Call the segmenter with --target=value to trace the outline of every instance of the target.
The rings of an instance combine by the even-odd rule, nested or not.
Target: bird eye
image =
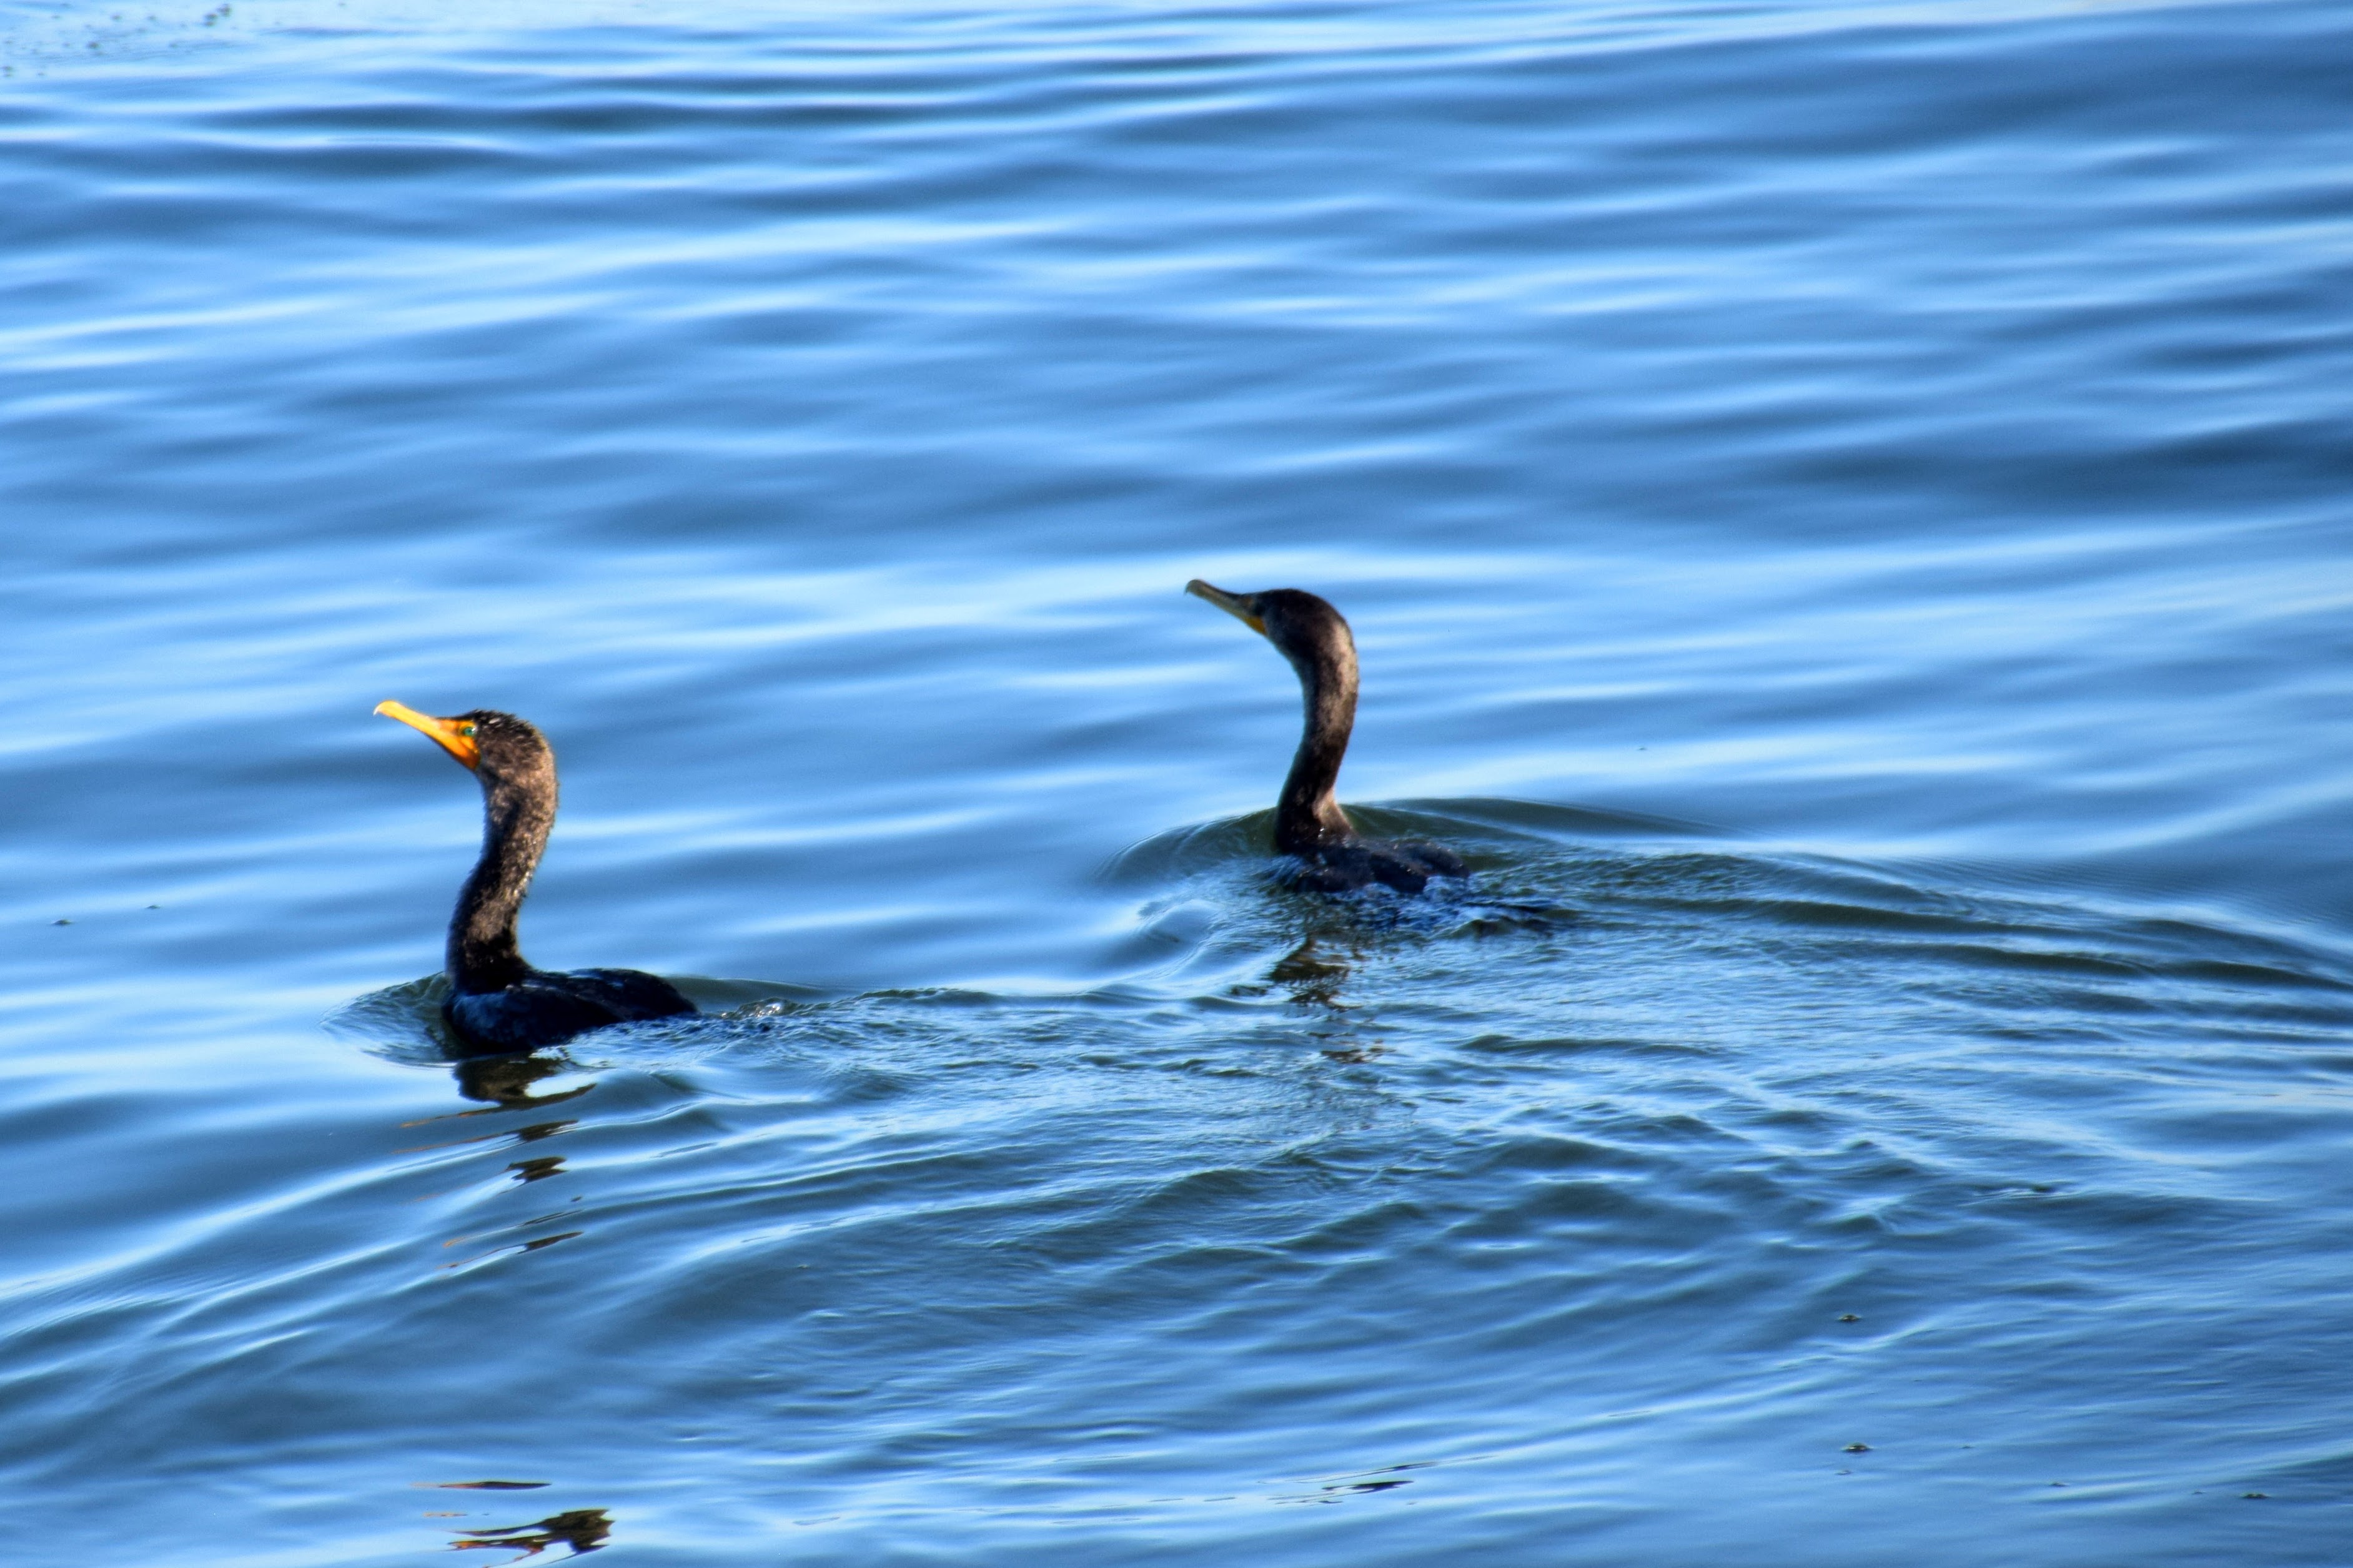
[[[472,723],[466,723],[460,727],[459,732],[462,736],[470,737],[474,736],[476,732],[476,725]]]

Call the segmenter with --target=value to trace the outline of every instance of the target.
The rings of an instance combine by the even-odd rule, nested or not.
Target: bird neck
[[[493,992],[517,983],[530,972],[519,950],[515,929],[519,910],[546,844],[554,816],[555,793],[552,780],[544,786],[486,782],[484,845],[481,855],[461,890],[448,938],[447,966],[451,979],[460,993]]]
[[[1336,780],[1352,731],[1357,697],[1357,668],[1352,649],[1320,651],[1314,658],[1294,661],[1302,682],[1304,714],[1303,733],[1278,801],[1275,827],[1276,850],[1281,854],[1304,854],[1342,843],[1354,837],[1353,826],[1336,801]]]

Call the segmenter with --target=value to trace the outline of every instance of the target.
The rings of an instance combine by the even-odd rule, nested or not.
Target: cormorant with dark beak
[[[1462,858],[1439,845],[1419,842],[1392,843],[1360,836],[1335,798],[1336,778],[1351,735],[1358,691],[1358,665],[1348,624],[1329,603],[1312,594],[1289,587],[1238,595],[1195,579],[1186,591],[1222,608],[1267,638],[1292,663],[1302,683],[1305,729],[1276,805],[1275,850],[1299,861],[1295,883],[1316,890],[1345,891],[1377,881],[1406,894],[1419,893],[1432,876],[1467,876]]]

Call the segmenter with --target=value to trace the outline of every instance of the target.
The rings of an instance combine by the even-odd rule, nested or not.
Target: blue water
[[[0,9],[0,1558],[12,1564],[385,1564],[601,1551],[621,1564],[2339,1565],[2353,1547],[2353,16],[2337,5],[1452,3],[661,5],[271,0],[155,10],[12,0]],[[417,734],[369,715],[379,700],[525,713],[557,746],[565,809],[522,926],[533,959],[671,974],[707,1015],[599,1035],[526,1066],[452,1071],[432,1025],[442,926],[480,833],[473,784]],[[1317,901],[1268,885],[1263,843],[1299,707],[1282,660],[1181,584],[1317,590],[1353,618],[1366,685],[1343,798],[1472,859],[1467,893]]]

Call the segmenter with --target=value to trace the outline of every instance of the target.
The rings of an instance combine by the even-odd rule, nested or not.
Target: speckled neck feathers
[[[1280,620],[1269,616],[1273,639],[1295,668],[1303,687],[1304,731],[1277,804],[1274,846],[1279,853],[1303,855],[1348,841],[1356,830],[1336,800],[1336,780],[1352,732],[1358,694],[1358,666],[1352,637],[1344,620],[1316,601],[1324,615]]]
[[[448,973],[460,992],[489,992],[514,984],[532,971],[520,952],[515,929],[520,908],[549,837],[557,810],[557,783],[552,754],[542,742],[521,756],[500,759],[496,773],[487,753],[480,773],[484,794],[485,819],[483,852],[461,890],[449,930],[447,952]]]

